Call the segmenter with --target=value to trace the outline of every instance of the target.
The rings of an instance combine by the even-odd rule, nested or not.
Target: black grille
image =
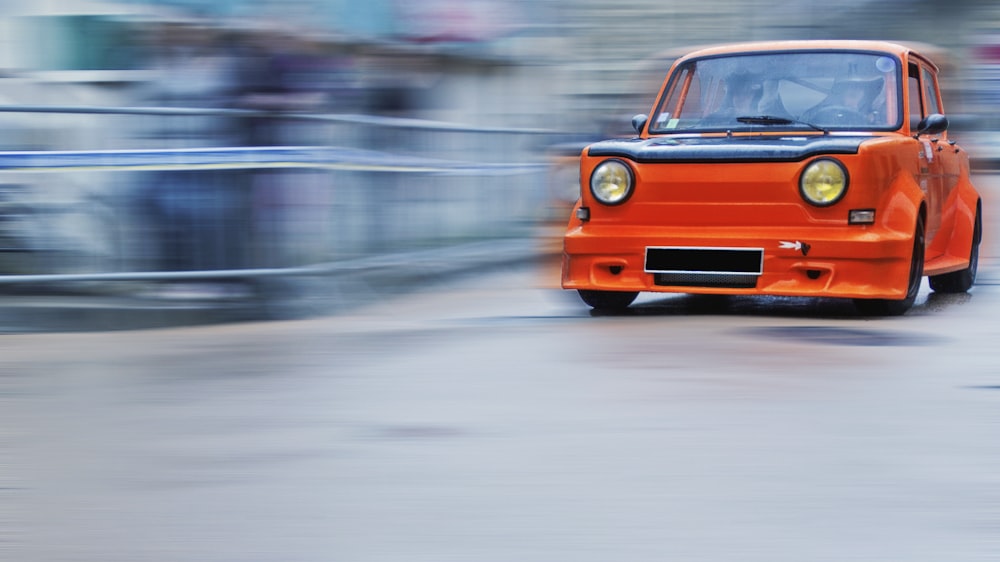
[[[661,286],[697,287],[726,288],[755,288],[757,283],[758,275],[752,274],[708,274],[686,273],[654,273],[654,285]]]

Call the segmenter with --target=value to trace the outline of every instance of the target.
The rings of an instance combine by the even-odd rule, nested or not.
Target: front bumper
[[[863,226],[832,226],[797,228],[663,228],[606,226],[591,224],[581,227],[573,227],[565,235],[561,286],[566,289],[762,295],[901,299],[905,297],[912,251],[912,234]],[[760,273],[753,275],[750,283],[730,284],[720,275],[700,273],[682,277],[684,281],[646,270],[646,249],[655,247],[687,248],[756,248],[764,250]]]

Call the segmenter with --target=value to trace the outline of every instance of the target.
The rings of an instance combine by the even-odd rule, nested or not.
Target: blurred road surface
[[[849,304],[822,300],[726,299],[644,295],[628,316],[591,316],[574,296],[551,288],[548,268],[524,267],[441,284],[329,318],[111,333],[6,335],[0,345],[0,559],[22,562],[77,561],[528,562],[683,561],[1000,561],[1000,260],[987,240],[979,284],[969,295],[938,297],[924,290],[909,315],[890,319],[858,319]]]

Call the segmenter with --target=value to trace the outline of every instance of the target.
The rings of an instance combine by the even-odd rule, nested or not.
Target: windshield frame
[[[880,50],[841,48],[819,48],[812,49],[751,50],[681,59],[671,70],[669,80],[656,100],[647,130],[650,135],[715,133],[780,132],[815,133],[822,131],[890,132],[900,130],[905,122],[903,77],[906,63],[900,56],[894,53]],[[670,120],[659,118],[665,107],[674,97],[674,89],[681,86],[679,81],[688,79],[692,72],[697,73],[698,64],[713,60],[768,56],[801,55],[866,55],[891,59],[894,64],[892,81],[895,95],[890,98],[890,93],[886,93],[886,104],[895,103],[895,122],[881,124],[853,124],[841,125],[822,122],[812,125],[806,120],[800,119],[801,115],[772,115],[761,112],[752,112],[740,117],[769,118],[791,118],[789,123],[740,123],[734,119],[726,124],[702,124],[683,127],[667,126]],[[681,107],[687,101],[682,99]]]

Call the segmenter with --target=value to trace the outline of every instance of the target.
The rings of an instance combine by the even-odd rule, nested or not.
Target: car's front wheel
[[[971,289],[975,282],[978,266],[979,248],[982,235],[982,228],[981,209],[977,209],[974,225],[973,236],[969,264],[965,269],[949,273],[929,277],[929,284],[933,291],[940,293],[963,293]]]
[[[916,226],[913,241],[912,253],[906,295],[902,300],[880,299],[854,299],[855,307],[863,314],[867,316],[898,316],[903,314],[912,307],[916,299],[923,276],[925,235],[924,218],[919,217]]]
[[[619,310],[627,308],[638,296],[638,292],[597,291],[593,290],[579,290],[579,295],[584,302],[591,307],[598,310]]]

